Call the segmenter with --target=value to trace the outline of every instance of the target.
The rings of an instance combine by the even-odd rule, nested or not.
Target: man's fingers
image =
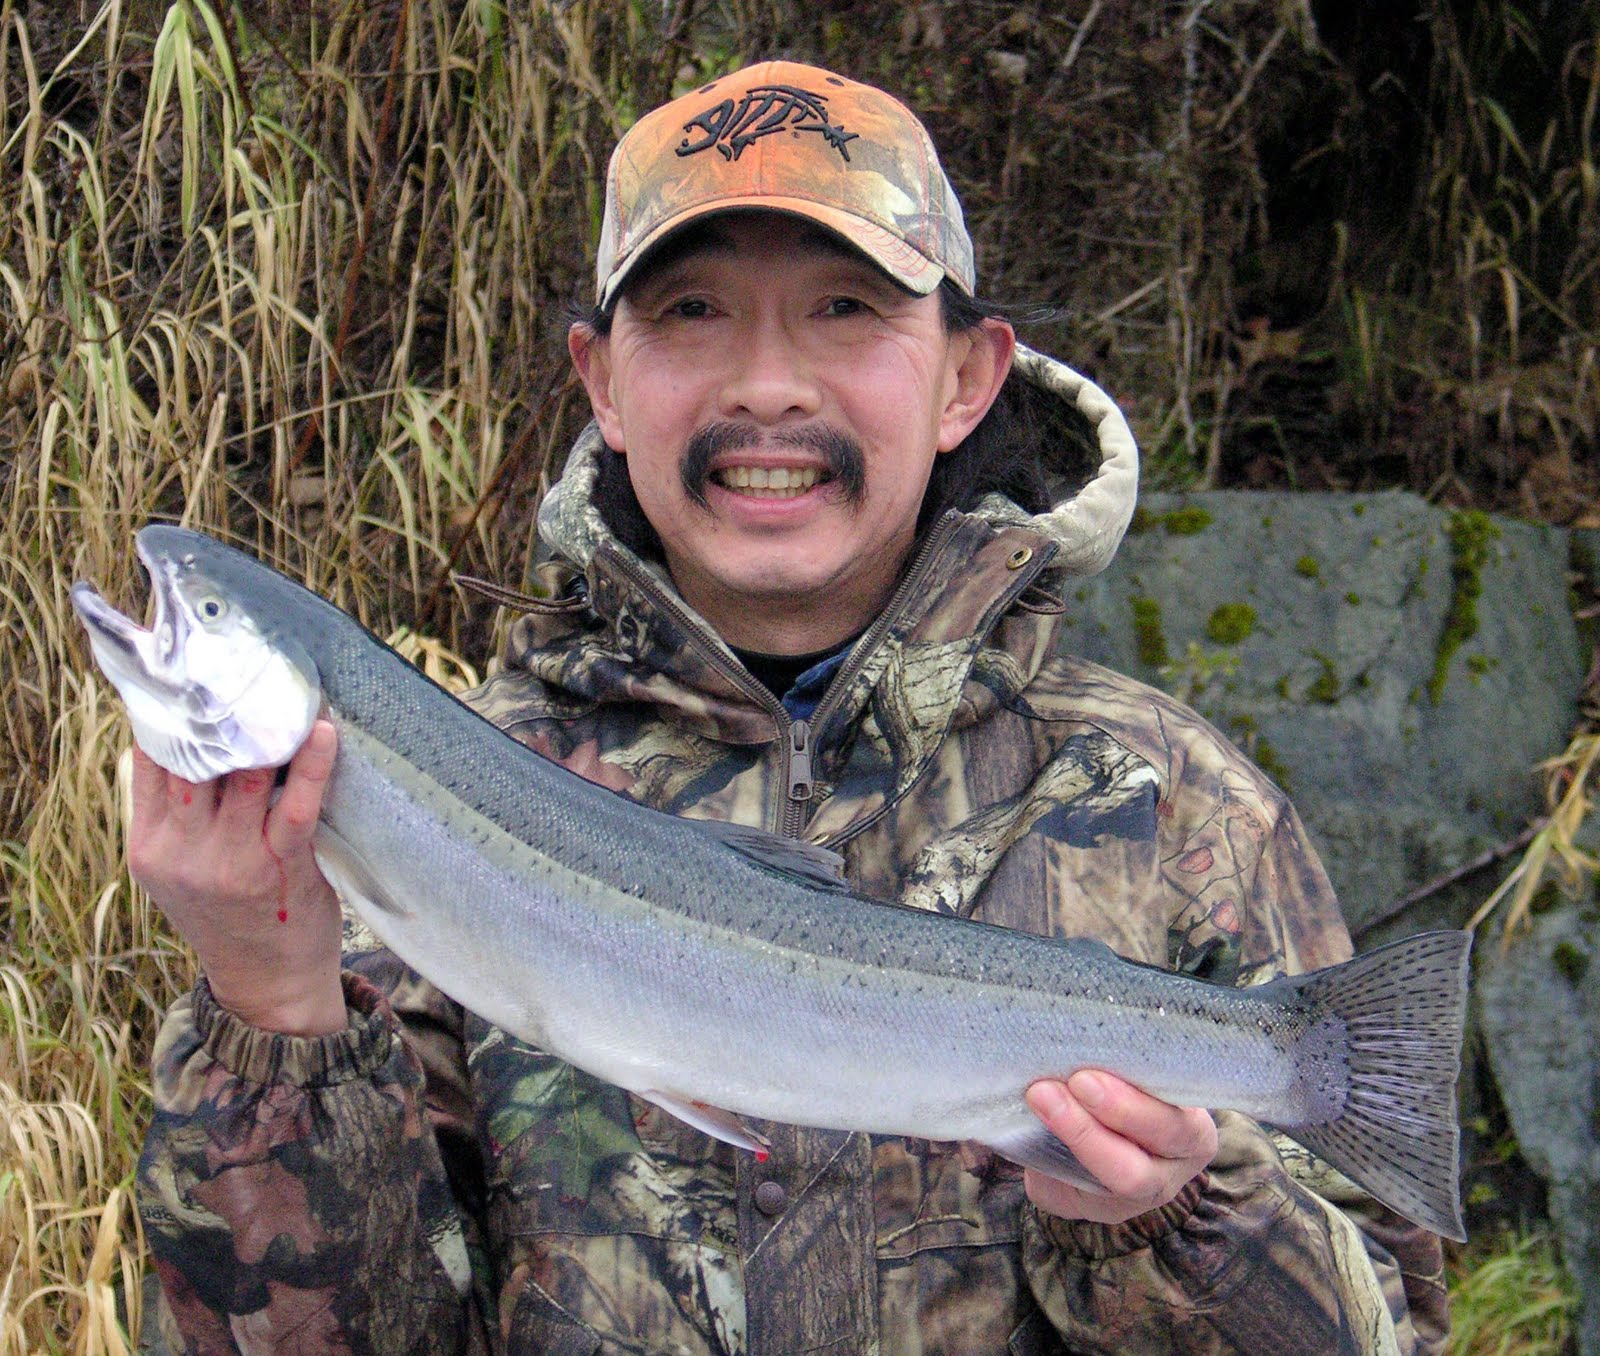
[[[1216,1150],[1216,1127],[1208,1114],[1198,1109],[1177,1107],[1153,1097],[1122,1080],[1096,1071],[1079,1071],[1068,1080],[1069,1091],[1097,1122],[1121,1135],[1155,1157],[1186,1161],[1202,1156],[1207,1162]]]
[[[142,831],[162,816],[166,809],[166,786],[168,774],[137,746],[131,748],[132,759],[130,797],[133,823]]]
[[[233,771],[227,775],[221,784],[217,818],[219,827],[230,837],[238,839],[259,834],[263,825],[276,776],[275,769],[268,768]]]
[[[337,738],[332,723],[318,719],[307,739],[290,763],[282,791],[268,818],[274,842],[283,850],[293,850],[309,842],[317,822],[324,792],[332,772],[337,746]]]
[[[1129,1205],[1129,1214],[1165,1202],[1190,1178],[1203,1169],[1215,1152],[1215,1128],[1207,1112],[1170,1106],[1109,1075],[1085,1071],[1064,1084],[1055,1080],[1041,1080],[1028,1089],[1027,1100],[1034,1112],[1109,1192]]]

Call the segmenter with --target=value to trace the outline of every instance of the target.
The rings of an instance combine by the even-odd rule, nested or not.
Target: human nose
[[[761,424],[774,424],[797,417],[811,417],[820,409],[820,390],[810,356],[778,317],[763,317],[749,323],[728,351],[728,370],[720,392],[721,414],[728,419],[749,419]]]

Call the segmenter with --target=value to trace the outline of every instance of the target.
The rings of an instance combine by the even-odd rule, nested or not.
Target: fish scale
[[[152,697],[185,693],[210,711],[210,682],[233,692],[243,663],[280,691],[249,693],[251,712],[306,710],[308,688],[339,728],[339,748],[317,835],[317,858],[343,898],[399,957],[449,995],[505,1030],[745,1148],[761,1149],[761,1133],[743,1119],[985,1144],[1017,1162],[1093,1190],[1103,1189],[1027,1108],[1023,1093],[1034,1080],[1103,1068],[1174,1104],[1239,1110],[1291,1134],[1410,1220],[1461,1239],[1455,1105],[1470,936],[1426,933],[1324,970],[1238,990],[1124,960],[1096,940],[1058,940],[863,898],[849,891],[833,854],[753,829],[667,816],[576,776],[489,724],[329,603],[249,556],[187,529],[150,526],[137,539],[158,596],[158,621],[189,640],[168,652],[82,583],[72,593],[102,666],[124,696],[140,744],[183,776],[250,765],[263,742],[242,731],[233,754],[216,718],[186,746]],[[217,674],[200,671],[213,650],[227,660]]]

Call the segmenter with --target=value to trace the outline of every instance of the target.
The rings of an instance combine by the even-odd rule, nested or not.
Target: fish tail
[[[1347,1038],[1348,1088],[1340,1113],[1323,1123],[1283,1126],[1294,1138],[1400,1214],[1444,1237],[1465,1241],[1459,1186],[1459,1132],[1456,1087],[1459,1075],[1471,939],[1469,932],[1440,931],[1421,934],[1370,951],[1347,963],[1294,979],[1300,995],[1343,1024]]]

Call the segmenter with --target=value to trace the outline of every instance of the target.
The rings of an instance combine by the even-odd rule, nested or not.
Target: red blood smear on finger
[[[263,826],[262,840],[264,849],[277,869],[279,907],[277,911],[277,918],[280,924],[288,922],[288,911],[286,906],[287,890],[287,876],[286,869],[282,861],[272,848],[266,834],[265,826]]]
[[[769,1150],[759,1148],[755,1150],[755,1158],[758,1163],[764,1163],[769,1160],[770,1155]]]
[[[185,791],[182,796],[182,803],[186,806],[191,805],[193,798],[191,791]]]

